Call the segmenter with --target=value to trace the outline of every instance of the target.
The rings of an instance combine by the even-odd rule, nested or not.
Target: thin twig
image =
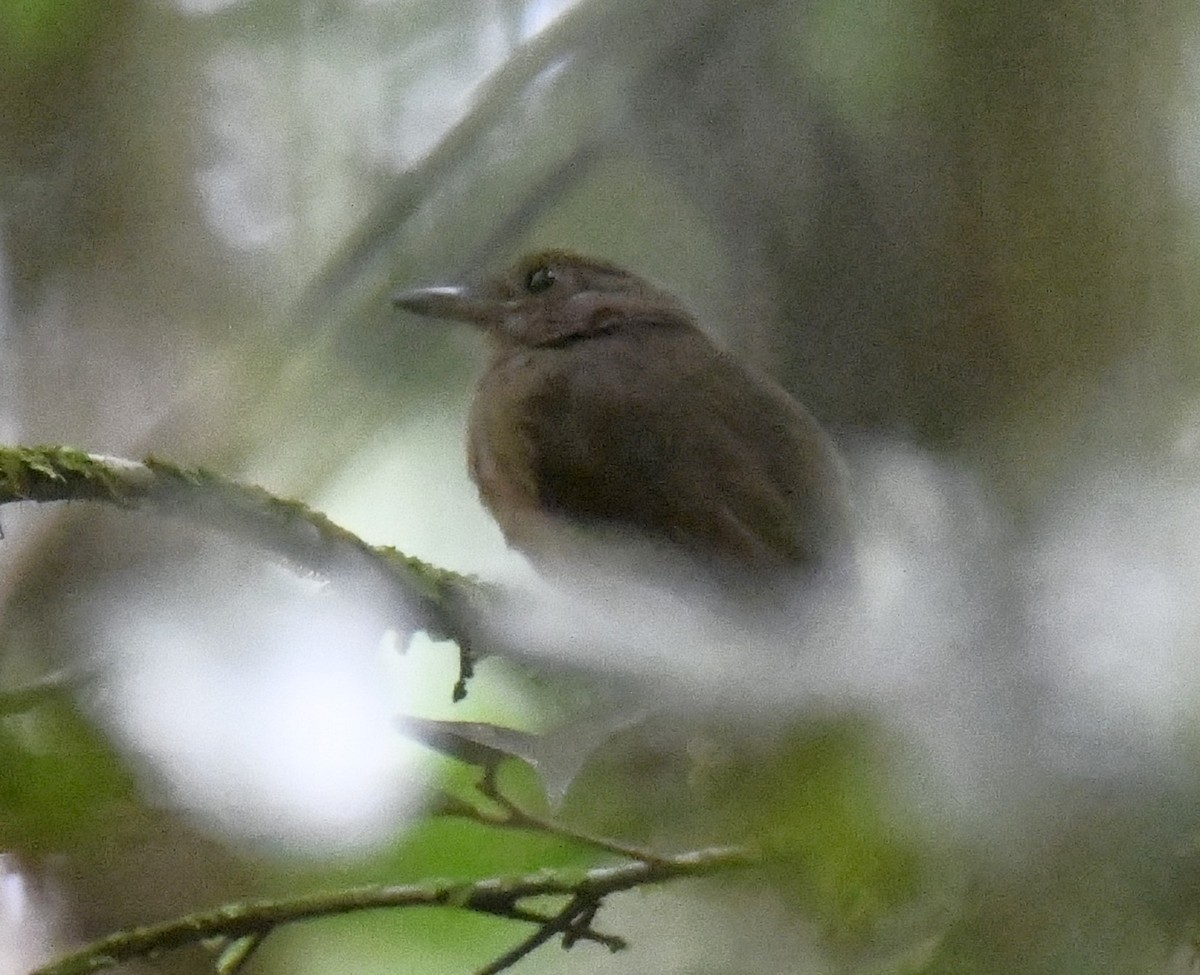
[[[582,916],[586,916],[589,924],[599,905],[597,901],[583,901],[578,897],[573,897],[567,905],[531,935],[505,954],[477,971],[475,975],[497,975],[511,966],[559,933],[565,933],[574,929]]]
[[[495,767],[489,767],[477,787],[481,794],[501,807],[504,814],[491,820],[490,824],[545,833],[568,839],[624,857],[650,864],[665,864],[666,859],[651,851],[587,833],[526,811],[501,792],[496,780]]]
[[[592,901],[582,906],[569,925],[564,929],[562,942],[564,949],[570,949],[579,940],[587,936],[591,931],[591,925],[601,905],[601,901]]]
[[[612,952],[623,950],[628,947],[628,943],[624,938],[599,932],[588,926],[572,926],[571,931],[564,933],[570,935],[575,940],[587,940],[605,946]],[[515,907],[510,911],[502,916],[509,919],[522,921],[533,924],[540,925],[550,922],[554,917],[542,913]]]
[[[222,950],[214,967],[217,975],[238,975],[254,955],[265,939],[266,934],[253,934],[231,941]]]
[[[469,883],[433,882],[422,884],[362,887],[279,900],[265,900],[234,904],[152,925],[117,932],[35,971],[32,975],[83,975],[215,938],[237,939],[250,935],[264,936],[284,925],[367,910],[412,907],[451,907],[497,917],[512,917],[515,906],[524,899],[545,896],[568,896],[584,902],[599,902],[611,894],[643,886],[753,866],[760,862],[757,854],[742,847],[716,847],[680,854],[652,864],[642,861],[584,871],[541,871],[514,879],[494,878]]]

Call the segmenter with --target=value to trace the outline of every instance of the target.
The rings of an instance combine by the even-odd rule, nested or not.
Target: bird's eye
[[[545,291],[551,287],[556,278],[554,271],[550,267],[541,266],[530,272],[526,280],[526,290],[534,295]]]

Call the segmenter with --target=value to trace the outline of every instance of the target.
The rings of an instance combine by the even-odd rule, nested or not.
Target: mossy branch
[[[157,924],[117,932],[38,970],[34,975],[78,975],[217,939],[217,970],[234,975],[273,930],[288,924],[363,910],[427,906],[450,907],[536,925],[533,933],[481,971],[495,975],[559,934],[566,948],[583,939],[617,950],[625,945],[622,939],[593,930],[592,922],[606,896],[636,887],[753,865],[758,858],[748,850],[733,847],[713,848],[667,857],[579,833],[522,810],[498,792],[489,758],[480,792],[499,807],[491,813],[461,803],[441,812],[471,818],[485,825],[533,830],[567,838],[634,860],[628,864],[585,871],[543,871],[519,878],[352,888],[332,893],[232,904]],[[240,485],[201,469],[187,469],[155,459],[138,462],[94,455],[63,447],[0,448],[0,504],[18,502],[91,501],[185,517],[249,541],[302,568],[363,589],[396,609],[398,625],[455,638],[464,648],[464,681],[470,661],[463,621],[479,611],[473,604],[486,590],[470,580],[407,557],[389,547],[373,547],[301,503],[279,499],[259,488]],[[10,697],[8,708],[22,709],[61,686],[58,676]],[[561,896],[565,904],[548,914],[521,905],[527,898]]]
[[[91,454],[65,447],[0,447],[0,504],[16,502],[90,501],[112,504],[125,509],[146,509],[203,523],[270,552],[301,569],[356,588],[391,612],[397,626],[408,632],[426,630],[436,638],[454,638],[464,647],[468,644],[464,613],[469,603],[481,596],[482,588],[465,577],[427,564],[387,546],[372,546],[300,502],[278,498],[258,487],[241,485],[200,468],[185,468],[152,457],[142,462]]]
[[[550,927],[549,935],[561,932],[572,940],[597,940],[615,950],[624,945],[620,940],[591,931],[590,918],[605,897],[633,888],[752,866],[758,862],[756,855],[740,847],[719,847],[693,851],[648,862],[643,861],[582,871],[543,871],[511,879],[493,878],[472,882],[441,882],[388,886],[375,885],[285,899],[236,903],[153,925],[114,933],[35,971],[32,975],[83,975],[216,938],[226,943],[249,937],[257,941],[283,925],[366,910],[417,907],[448,907]],[[569,899],[569,919],[561,912],[548,916],[520,907],[527,898],[561,896]]]

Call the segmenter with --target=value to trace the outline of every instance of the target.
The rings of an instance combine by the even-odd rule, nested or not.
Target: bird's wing
[[[570,369],[538,390],[544,401],[529,413],[526,442],[537,446],[532,459],[537,495],[543,508],[578,523],[667,541],[695,554],[752,568],[768,568],[814,561],[828,486],[824,482],[832,455],[818,426],[781,392],[746,372],[699,333],[666,331],[654,338],[662,347],[614,343],[607,349],[594,346]]]

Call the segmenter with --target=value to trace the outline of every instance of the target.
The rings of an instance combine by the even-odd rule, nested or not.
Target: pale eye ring
[[[529,293],[536,294],[546,291],[551,287],[556,279],[556,275],[550,267],[540,266],[529,273],[526,280],[526,288]]]

